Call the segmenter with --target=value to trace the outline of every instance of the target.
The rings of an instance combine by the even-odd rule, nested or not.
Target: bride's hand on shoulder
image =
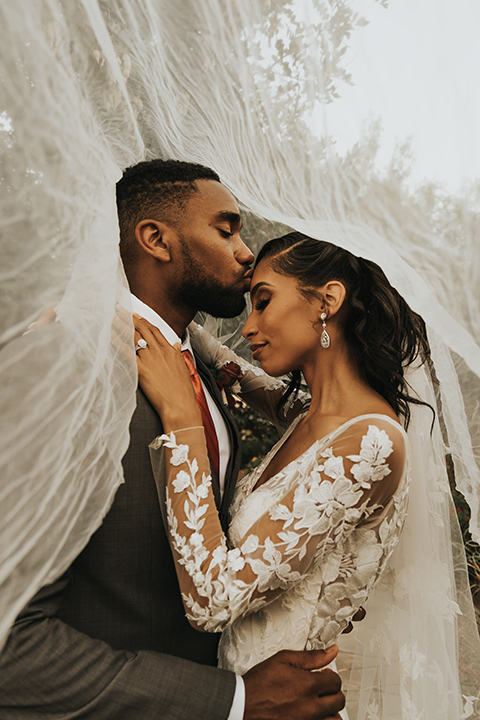
[[[133,314],[133,318],[135,329],[134,340],[136,348],[139,384],[153,406],[161,417],[165,432],[173,431],[202,424],[201,414],[197,404],[189,371],[182,356],[179,344],[172,346],[168,343],[158,329],[140,316]]]

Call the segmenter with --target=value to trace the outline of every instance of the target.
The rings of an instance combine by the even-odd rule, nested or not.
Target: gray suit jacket
[[[125,478],[103,523],[63,577],[40,590],[17,619],[0,659],[0,719],[7,720],[53,719],[124,720],[188,720],[202,718],[225,720],[228,716],[235,688],[234,674],[215,668],[218,636],[195,631],[186,620],[161,510],[164,494],[161,478],[155,483],[150,464],[148,445],[162,430],[159,418],[140,389],[132,420],[130,445],[123,461]],[[225,523],[240,459],[238,434],[207,369],[197,358],[198,369],[216,401],[227,423],[232,449],[220,514]]]

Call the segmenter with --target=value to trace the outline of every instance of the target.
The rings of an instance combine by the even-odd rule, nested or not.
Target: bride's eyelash
[[[270,300],[269,298],[264,298],[266,299],[258,300],[254,305],[255,310],[263,310],[268,304]]]

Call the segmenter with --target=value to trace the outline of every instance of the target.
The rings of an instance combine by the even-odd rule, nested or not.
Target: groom
[[[186,620],[164,523],[162,482],[156,485],[150,466],[148,444],[163,431],[158,417],[139,388],[130,430],[131,442],[123,461],[125,478],[102,525],[63,577],[39,592],[18,617],[0,659],[0,717],[5,720],[37,718],[49,719],[188,720],[195,718],[214,720],[318,720],[337,717],[344,704],[338,676],[332,671],[309,672],[332,661],[335,652],[281,652],[250,670],[242,679],[215,667],[218,636],[195,631]],[[133,310],[158,327],[169,342],[189,347],[187,326],[198,310],[229,318],[242,312],[253,256],[240,237],[241,217],[235,200],[212,170],[198,165],[169,161],[150,161],[128,169],[117,186],[121,254],[131,290]],[[238,434],[207,368],[195,358],[218,439],[219,463],[214,479],[220,516],[224,526],[240,461]]]

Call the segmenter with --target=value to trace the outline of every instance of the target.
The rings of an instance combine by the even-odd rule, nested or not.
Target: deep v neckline
[[[313,447],[333,438],[339,432],[355,422],[368,418],[379,418],[388,420],[394,426],[400,428],[406,439],[406,432],[401,424],[389,416],[381,413],[367,413],[353,417],[338,426],[333,430],[317,439],[300,454],[289,462],[276,473],[264,481],[259,483],[269,466],[272,459],[275,455],[287,441],[299,423],[306,415],[308,411],[303,411],[292,423],[283,436],[272,448],[267,454],[263,460],[252,472],[252,477],[257,479],[251,487],[250,492],[253,492],[269,484],[285,472],[293,465],[300,462],[303,458]]]
[[[287,430],[280,439],[265,456],[261,463],[253,471],[251,475],[257,479],[251,488],[251,492],[256,490],[271,482],[271,481],[282,473],[293,463],[299,461],[304,454],[317,442],[311,444],[305,451],[288,463],[276,473],[264,481],[260,483],[260,481],[269,467],[270,463],[275,455],[285,444],[299,423],[306,415],[308,411],[304,411],[295,419]]]

